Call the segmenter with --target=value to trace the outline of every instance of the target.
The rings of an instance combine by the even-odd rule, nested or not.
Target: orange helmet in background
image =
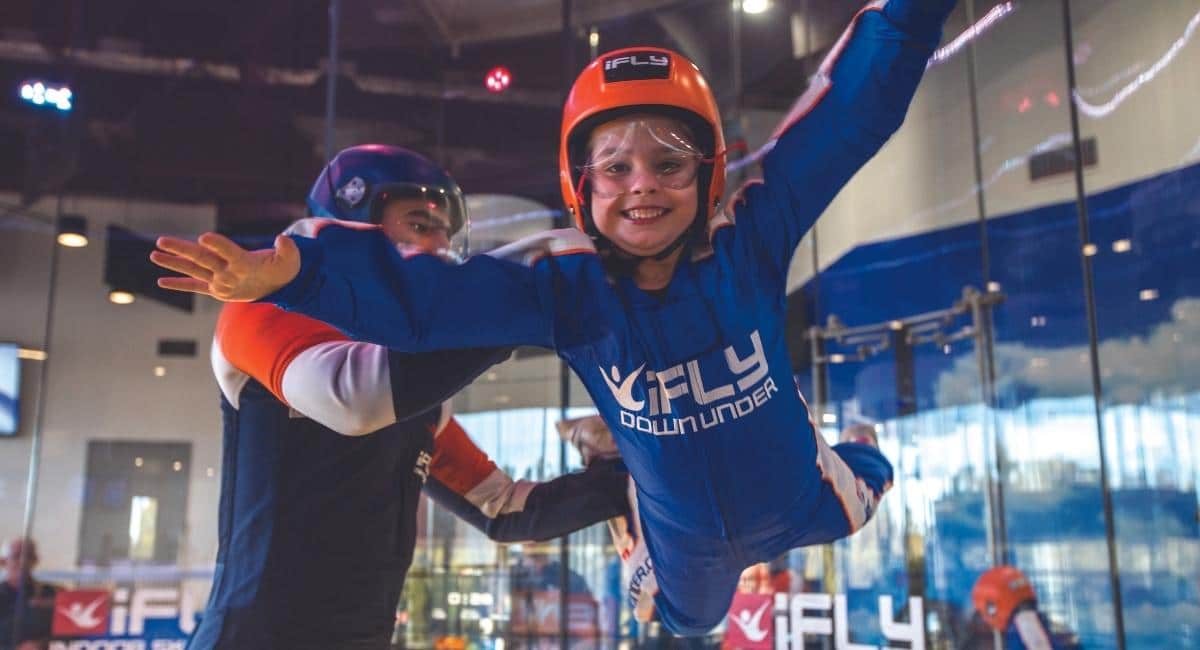
[[[1006,629],[1015,610],[1023,603],[1036,601],[1036,594],[1027,577],[1017,568],[1010,566],[999,566],[988,570],[981,575],[972,590],[972,599],[976,608],[983,620],[995,630],[1002,632]]]
[[[639,114],[663,115],[679,120],[691,130],[696,139],[696,145],[707,158],[697,178],[699,195],[699,222],[706,225],[723,193],[725,184],[725,144],[718,107],[712,92],[697,66],[687,58],[671,50],[649,47],[636,47],[618,50],[601,55],[584,69],[574,83],[564,105],[559,158],[561,187],[564,200],[579,228],[590,234],[596,234],[588,213],[587,186],[580,184],[589,136],[597,126],[626,115]]]

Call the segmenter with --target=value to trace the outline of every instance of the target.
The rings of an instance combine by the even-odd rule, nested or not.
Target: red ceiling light
[[[485,85],[488,90],[495,93],[500,93],[504,91],[509,87],[512,78],[509,70],[503,66],[497,66],[489,71],[485,79]]]

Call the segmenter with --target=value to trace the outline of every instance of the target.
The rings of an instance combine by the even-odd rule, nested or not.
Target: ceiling
[[[230,213],[245,213],[247,205],[300,201],[323,161],[329,21],[329,3],[315,0],[266,0],[250,3],[227,0],[8,0],[0,10],[0,187],[31,198],[61,191],[228,205]],[[560,100],[569,79],[590,58],[588,32],[597,30],[600,51],[636,44],[668,45],[693,57],[705,71],[726,110],[734,104],[730,50],[731,12],[728,0],[574,0],[571,5],[572,29],[562,36],[562,0],[340,0],[336,147],[377,140],[418,149],[447,165],[467,191],[518,194],[557,206],[556,151]],[[814,61],[860,3],[835,0],[777,0],[768,15],[742,17],[742,48],[743,107],[784,108],[799,91]],[[63,114],[25,105],[14,92],[23,80],[34,78],[70,82],[76,98],[76,110]],[[514,85],[502,95],[489,94],[482,78],[496,64],[510,68]],[[793,52],[792,14],[807,26],[809,47]]]

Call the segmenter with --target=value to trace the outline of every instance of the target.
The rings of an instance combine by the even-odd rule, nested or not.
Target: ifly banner
[[[55,598],[49,650],[183,650],[196,624],[195,608],[189,596],[176,587],[144,586],[130,588],[122,587],[111,590],[64,590],[57,593]]]

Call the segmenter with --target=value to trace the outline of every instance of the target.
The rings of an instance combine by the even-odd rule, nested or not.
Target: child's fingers
[[[280,235],[276,237],[274,244],[276,251],[281,260],[286,260],[290,261],[293,258],[298,259],[300,255],[299,250],[293,239],[289,236],[284,235]]]
[[[163,251],[189,260],[211,271],[218,271],[224,269],[226,265],[226,261],[200,244],[183,239],[163,235],[156,240],[157,247]]]
[[[205,282],[211,282],[212,278],[213,272],[190,261],[185,258],[159,251],[153,251],[150,256],[150,260],[155,264],[163,268],[186,275]]]
[[[210,291],[209,284],[205,282],[192,278],[168,277],[158,278],[157,283],[159,287],[172,290],[184,292],[196,293],[215,297]]]
[[[228,238],[215,232],[209,232],[200,236],[198,240],[201,245],[215,253],[226,261],[233,261],[239,259],[248,252],[240,246]]]

